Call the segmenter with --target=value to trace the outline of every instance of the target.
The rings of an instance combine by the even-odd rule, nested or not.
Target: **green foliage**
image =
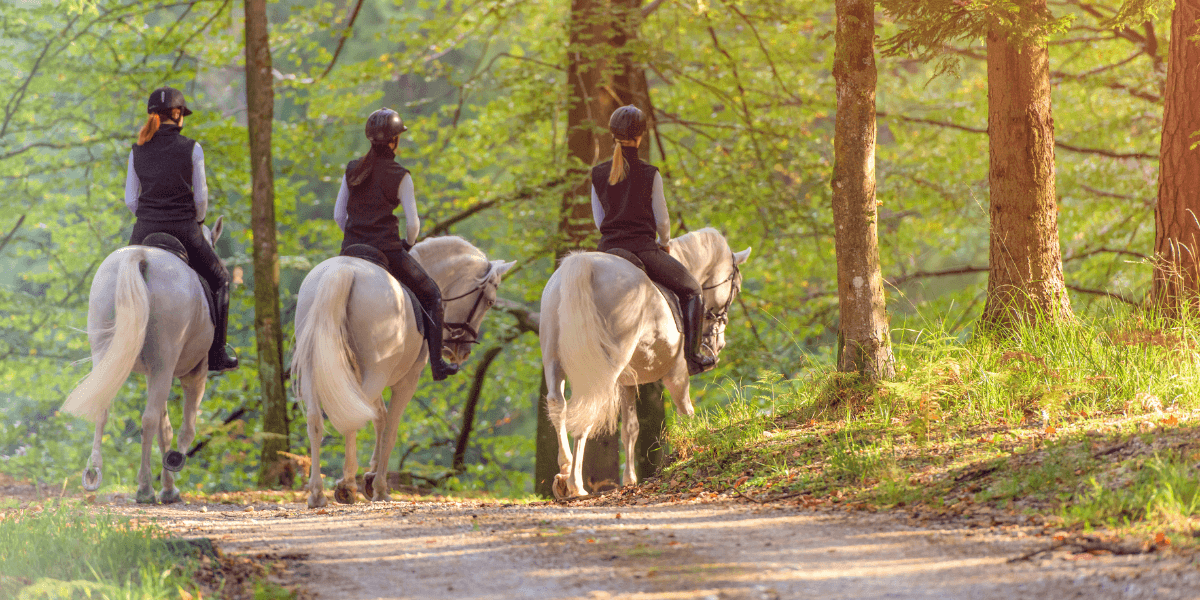
[[[189,577],[194,562],[172,553],[160,530],[104,514],[93,514],[77,506],[56,506],[47,504],[0,517],[0,596],[22,600],[102,597],[117,600],[141,600],[179,598],[179,589],[196,590]]]
[[[133,220],[121,203],[128,147],[143,117],[146,93],[165,82],[183,88],[195,110],[184,131],[205,147],[212,215],[225,214],[229,233],[217,249],[237,278],[229,330],[244,367],[210,379],[199,422],[201,449],[181,475],[182,489],[218,492],[254,485],[260,436],[253,321],[240,10],[229,0],[204,0],[178,7],[146,2],[91,0],[63,7],[50,2],[0,4],[0,50],[8,60],[0,75],[0,237],[26,216],[0,254],[0,465],[0,470],[24,478],[76,483],[90,447],[91,428],[55,410],[89,366],[85,330],[88,286],[96,264],[126,240]],[[343,3],[285,0],[271,4],[271,34],[277,99],[274,144],[281,291],[288,361],[296,290],[309,268],[337,252],[341,236],[330,216],[344,164],[366,150],[361,120],[380,105],[399,109],[409,126],[397,155],[414,173],[424,232],[461,234],[494,258],[520,261],[499,290],[502,297],[534,311],[550,272],[562,194],[579,180],[566,148],[566,2],[365,3],[334,68],[324,75],[349,18]],[[676,234],[712,224],[726,233],[735,249],[754,246],[719,371],[693,379],[692,398],[701,410],[726,405],[727,419],[762,423],[743,435],[765,436],[785,406],[838,415],[845,409],[821,397],[837,325],[833,232],[828,181],[832,159],[833,7],[828,2],[662,3],[639,27],[634,63],[647,66],[657,125],[650,155],[663,174]],[[1009,350],[955,345],[970,332],[984,291],[979,269],[987,260],[986,70],[966,37],[958,36],[959,78],[932,78],[937,69],[903,55],[879,59],[879,145],[877,152],[880,248],[894,322],[946,338],[911,358],[908,377],[936,381],[936,369],[958,364],[965,382],[923,402],[917,388],[886,388],[893,400],[870,408],[877,419],[922,417],[911,428],[939,437],[949,396],[966,394],[970,415],[1003,414],[1005,385],[968,366]],[[1059,149],[1056,168],[1066,281],[1077,288],[1134,297],[1148,286],[1150,268],[1136,259],[1153,237],[1152,200],[1162,77],[1149,56],[1121,63],[1140,46],[1125,38],[1088,36],[1100,17],[1066,7],[1056,23],[1072,22],[1064,36],[1040,26],[1052,42],[1056,136],[1073,150]],[[474,362],[445,384],[423,381],[403,420],[392,467],[450,489],[523,494],[532,488],[533,438],[541,364],[535,336],[517,333],[514,317],[496,310],[486,320],[481,347],[505,346],[486,376],[464,474],[447,477]],[[106,490],[131,487],[136,467],[145,384],[134,375],[116,401],[103,442]],[[1148,367],[1112,389],[1086,396],[1099,407],[1135,389],[1170,399],[1178,384],[1152,378]],[[1055,384],[1030,372],[1009,377],[1024,395],[1045,400],[1057,416]],[[342,438],[331,433],[322,448],[325,474],[340,474]],[[303,409],[293,404],[290,445],[296,454],[307,454]],[[962,18],[973,23],[1014,3],[965,4]],[[1073,297],[1077,314],[1103,310],[1104,297],[1080,292]],[[1096,354],[1094,372],[1128,371],[1114,352]],[[913,22],[881,20],[879,35],[890,40]],[[363,464],[374,434],[363,431],[358,450]],[[955,4],[931,2],[925,10],[953,13]],[[763,370],[787,379],[758,381]]]

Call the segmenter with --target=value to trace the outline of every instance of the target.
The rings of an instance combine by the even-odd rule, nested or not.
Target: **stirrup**
[[[458,374],[461,365],[446,362],[440,358],[436,361],[430,361],[431,373],[434,381],[441,381],[452,375]]]
[[[209,372],[214,372],[218,373],[237,369],[239,366],[239,361],[237,357],[229,354],[227,350],[228,343],[225,348],[209,353],[209,361],[208,368]]]
[[[688,356],[686,359],[689,375],[696,375],[714,369],[717,363],[716,359],[706,355]]]

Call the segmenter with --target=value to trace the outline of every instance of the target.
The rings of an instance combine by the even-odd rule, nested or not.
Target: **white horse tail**
[[[135,249],[126,252],[119,262],[114,293],[114,323],[108,345],[103,355],[83,381],[71,392],[62,406],[62,410],[95,422],[108,410],[113,400],[129,376],[141,352],[147,331],[150,310],[149,293],[142,271],[146,264],[145,250]]]
[[[347,306],[355,274],[352,269],[332,269],[322,279],[309,309],[305,326],[296,332],[296,343],[292,366],[293,376],[298,382],[302,397],[316,400],[336,429],[343,434],[356,431],[377,417],[375,408],[369,403],[361,386],[358,365],[351,354],[347,324]],[[319,413],[308,418],[321,419]]]
[[[593,284],[594,260],[583,253],[564,258],[558,271],[560,300],[557,310],[559,327],[558,356],[572,390],[565,413],[566,427],[577,436],[590,426],[597,435],[615,430],[621,401],[618,379],[626,367],[618,358],[618,346],[594,301],[595,288]]]

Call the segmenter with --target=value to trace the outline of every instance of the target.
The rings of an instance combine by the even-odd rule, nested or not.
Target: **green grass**
[[[22,600],[47,599],[104,598],[112,600],[179,599],[181,589],[193,594],[195,587],[189,578],[196,559],[170,553],[162,531],[105,514],[91,514],[80,506],[46,504],[0,515],[0,597]]]
[[[766,498],[783,493],[854,501],[878,507],[919,506],[966,513],[979,505],[1052,517],[1068,527],[1162,528],[1180,533],[1200,529],[1200,484],[1194,468],[1200,454],[1200,320],[1168,321],[1136,313],[1040,327],[1021,325],[1002,338],[981,336],[965,342],[940,328],[893,331],[896,378],[875,384],[825,367],[812,368],[789,379],[766,371],[753,384],[725,386],[726,405],[671,424],[667,434],[677,459],[659,481],[662,489],[693,488],[699,479],[709,491],[732,489]]]

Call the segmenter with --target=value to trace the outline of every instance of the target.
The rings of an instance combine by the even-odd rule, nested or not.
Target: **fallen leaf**
[[[1170,546],[1171,543],[1169,538],[1162,532],[1155,533],[1154,544],[1161,546]]]
[[[585,541],[588,543],[595,543],[595,540],[590,538]]]
[[[615,517],[616,519],[620,519],[621,518],[621,514],[620,513],[616,513]]]
[[[1161,421],[1164,426],[1173,426],[1178,425],[1179,421],[1177,417],[1173,415],[1171,415]]]
[[[743,476],[736,480],[733,486],[735,488],[739,487],[749,479],[749,477],[745,476]]]
[[[1052,434],[1056,433],[1057,429],[1053,426],[1049,425],[1045,428],[1044,432],[1047,434]]]

